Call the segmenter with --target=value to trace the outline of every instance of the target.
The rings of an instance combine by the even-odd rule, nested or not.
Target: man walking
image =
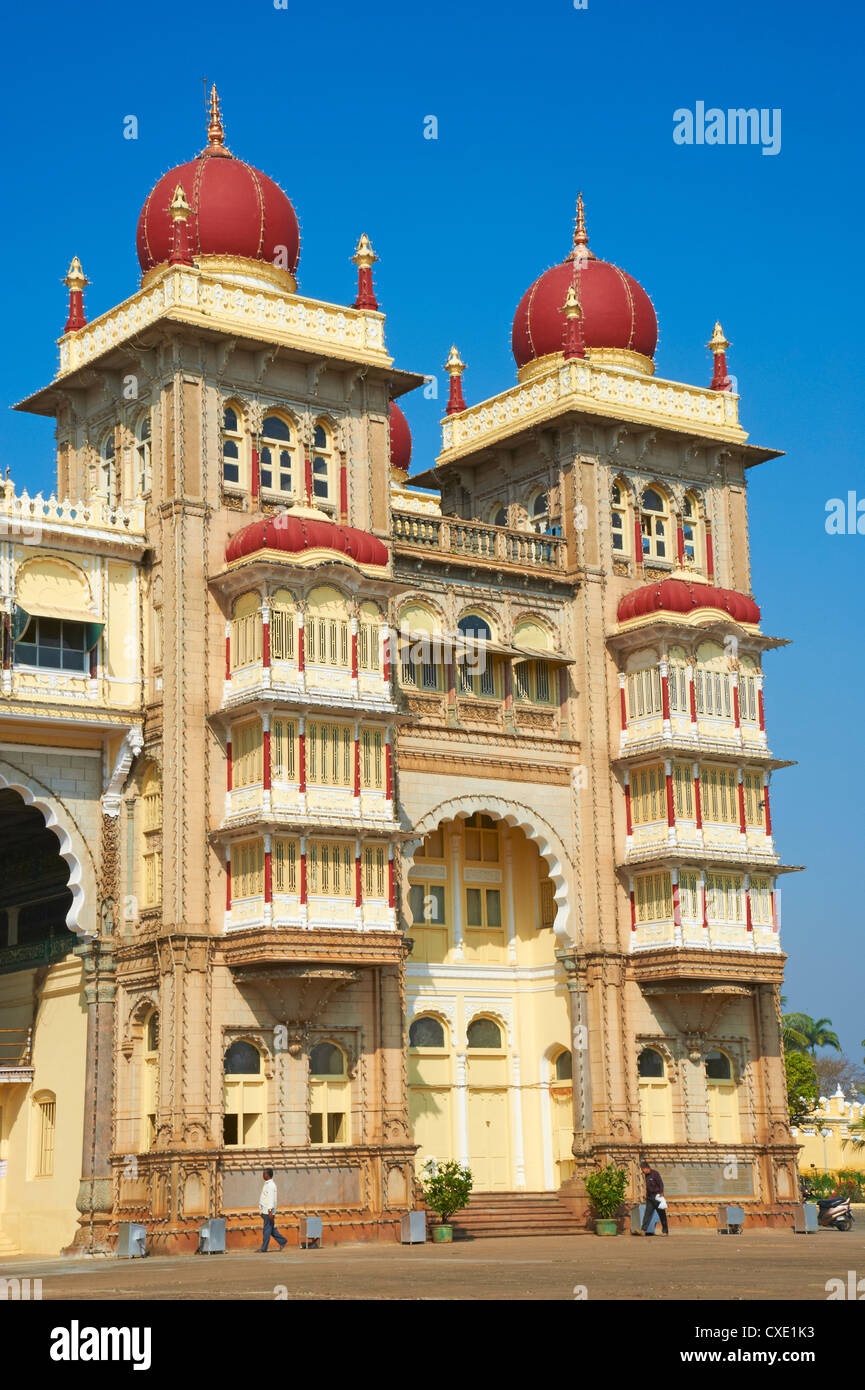
[[[646,1186],[646,1193],[645,1212],[642,1224],[642,1232],[646,1235],[653,1235],[654,1231],[649,1228],[656,1213],[660,1220],[664,1235],[669,1235],[663,1182],[658,1172],[645,1159],[640,1163]]]
[[[275,1219],[277,1204],[277,1191],[272,1169],[265,1169],[263,1173],[264,1181],[260,1196],[259,1207],[263,1220],[263,1242],[260,1253],[268,1251],[271,1236],[276,1240],[280,1249],[284,1248],[287,1243],[286,1238],[277,1231],[275,1225]]]

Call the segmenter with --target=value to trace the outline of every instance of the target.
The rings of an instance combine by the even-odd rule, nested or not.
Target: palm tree
[[[796,1051],[803,1052],[808,1050],[809,1043],[806,1033],[806,1025],[811,1022],[807,1015],[796,1012],[786,1014],[782,1012],[782,1035],[783,1047],[786,1052]],[[787,996],[780,996],[780,1004],[783,1011],[787,1003]]]
[[[831,1047],[840,1053],[842,1049],[837,1034],[831,1029],[831,1020],[825,1017],[815,1021],[806,1015],[794,1015],[793,1018],[797,1020],[793,1026],[804,1034],[806,1041],[806,1048],[810,1051],[812,1058],[816,1059],[816,1051],[818,1047]]]

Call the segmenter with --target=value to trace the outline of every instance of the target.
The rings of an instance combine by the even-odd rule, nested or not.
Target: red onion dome
[[[359,565],[386,566],[389,558],[388,551],[383,542],[374,535],[352,527],[339,525],[307,508],[291,511],[260,519],[239,530],[229,541],[226,550],[226,561],[232,562],[263,550],[275,550],[293,554],[314,550],[325,550],[341,554]]]
[[[407,473],[409,469],[412,450],[412,438],[410,428],[404,414],[395,402],[390,402],[389,416],[390,464],[394,467]]]
[[[581,311],[580,326],[583,348],[629,350],[651,360],[657,344],[658,326],[653,305],[647,293],[633,277],[613,264],[596,258],[588,248],[581,194],[578,202],[573,251],[566,261],[545,271],[522,296],[513,320],[512,349],[518,367],[523,367],[531,361],[563,350],[564,317],[563,310],[570,286],[574,287]]]
[[[215,86],[211,94],[211,112],[207,147],[192,161],[175,167],[161,177],[147,198],[140,213],[137,231],[137,249],[140,266],[145,272],[167,261],[173,248],[173,225],[169,207],[177,185],[181,184],[190,207],[189,234],[192,254],[234,256],[271,263],[294,274],[299,256],[299,226],[293,207],[285,193],[268,176],[231,154],[226,147]]]
[[[760,608],[751,596],[735,591],[675,578],[668,578],[639,588],[624,596],[619,602],[617,616],[619,622],[625,622],[657,612],[665,612],[688,615],[699,609],[713,608],[726,613],[737,623],[756,625],[760,622]]]

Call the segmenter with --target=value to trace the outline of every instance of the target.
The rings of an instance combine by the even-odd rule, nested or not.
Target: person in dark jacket
[[[664,1195],[664,1185],[659,1173],[651,1167],[647,1160],[642,1160],[641,1167],[646,1186],[646,1195],[645,1212],[642,1224],[642,1232],[646,1235],[653,1235],[654,1231],[648,1229],[654,1214],[658,1214],[664,1235],[669,1235],[666,1207],[666,1200],[662,1205],[659,1201]]]

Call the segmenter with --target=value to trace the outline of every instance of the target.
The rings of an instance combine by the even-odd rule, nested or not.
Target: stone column
[[[115,961],[112,940],[97,938],[76,949],[83,962],[85,974],[84,994],[87,1011],[86,1079],[81,1180],[76,1205],[81,1214],[73,1242],[62,1253],[72,1255],[109,1253],[114,1247],[108,1235],[113,1216],[113,1182],[109,1158],[113,1147],[114,1042]]]

